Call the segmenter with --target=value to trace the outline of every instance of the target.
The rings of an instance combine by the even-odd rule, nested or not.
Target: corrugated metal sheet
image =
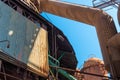
[[[13,9],[1,2],[0,3],[0,41],[2,40],[6,40],[10,41],[10,48],[7,48],[7,42],[1,42],[0,45],[0,49],[5,51],[6,53],[7,54],[17,59],[18,60],[23,62],[27,64],[36,71],[39,72],[40,75],[44,76],[44,77],[48,75],[48,57],[47,59],[48,48],[47,31],[42,28],[39,26],[38,26],[26,18],[22,16],[22,15],[15,11]]]

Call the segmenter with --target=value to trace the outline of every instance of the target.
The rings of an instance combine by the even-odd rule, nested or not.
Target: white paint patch
[[[32,45],[29,45],[29,48],[32,48]]]
[[[12,36],[14,32],[13,30],[10,30],[8,33],[9,36]]]
[[[35,41],[32,39],[31,42],[32,43]]]
[[[34,38],[35,37],[38,35],[34,34]]]
[[[39,28],[36,28],[37,33],[39,30]]]

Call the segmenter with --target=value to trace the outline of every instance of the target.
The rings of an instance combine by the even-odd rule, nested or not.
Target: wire
[[[82,71],[75,70],[68,68],[60,67],[56,66],[52,66],[50,65],[51,68],[55,68],[64,70],[68,71],[75,72],[82,74],[90,75],[94,76],[107,78],[112,79],[114,78],[106,76],[96,74],[84,72]]]

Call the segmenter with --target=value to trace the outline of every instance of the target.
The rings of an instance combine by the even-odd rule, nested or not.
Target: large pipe
[[[120,33],[117,34],[110,39],[108,41],[108,45],[109,55],[111,62],[111,66],[113,70],[113,73],[112,74],[116,75],[113,77],[117,77],[120,76],[120,67],[119,69],[120,63]]]
[[[107,69],[108,71],[110,67],[110,63],[109,54],[107,48],[107,41],[113,36],[117,33],[115,26],[115,25],[112,18],[108,14],[103,11],[99,9],[94,8],[90,8],[83,6],[69,3],[57,1],[41,1],[41,8],[40,6],[41,11],[49,12],[50,13],[60,16],[74,20],[88,24],[95,26],[96,28],[97,33],[99,40],[102,52],[103,58]]]

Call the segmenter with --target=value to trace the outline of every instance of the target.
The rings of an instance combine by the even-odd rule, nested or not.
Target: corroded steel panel
[[[10,47],[8,48],[6,47],[8,43],[7,41],[5,42],[1,42],[0,45],[0,49],[6,52],[6,54],[7,54],[15,58],[20,61],[24,62],[25,64],[29,64],[29,60],[30,61],[34,63],[29,66],[32,68],[33,68],[33,70],[38,72],[41,76],[45,76],[44,77],[48,75],[48,64],[47,53],[48,51],[47,31],[42,28],[26,18],[17,12],[13,10],[13,9],[1,2],[0,3],[0,41],[4,40],[8,40],[10,43]],[[31,55],[39,55],[37,56],[32,56],[31,58]],[[41,58],[41,55],[45,55],[43,56]],[[40,43],[40,45],[36,45]],[[43,60],[42,62],[40,61]],[[43,40],[45,41],[42,41]],[[36,48],[38,49],[35,49]],[[32,58],[34,59],[31,59]]]

